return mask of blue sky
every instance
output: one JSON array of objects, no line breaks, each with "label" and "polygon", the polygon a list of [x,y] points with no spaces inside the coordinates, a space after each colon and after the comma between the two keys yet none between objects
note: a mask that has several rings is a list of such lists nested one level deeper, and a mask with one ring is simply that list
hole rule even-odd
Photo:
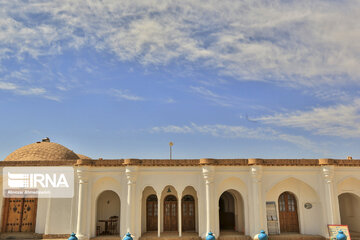
[{"label": "blue sky", "polygon": [[225,158],[313,158],[330,157],[335,158],[360,157],[360,1],[354,1],[185,1],[62,1],[0,1],[0,159],[4,158],[15,149],[46,137],[79,153],[95,158],[167,158],[169,154],[168,141],[174,141],[174,158],[200,158],[204,157]]}]

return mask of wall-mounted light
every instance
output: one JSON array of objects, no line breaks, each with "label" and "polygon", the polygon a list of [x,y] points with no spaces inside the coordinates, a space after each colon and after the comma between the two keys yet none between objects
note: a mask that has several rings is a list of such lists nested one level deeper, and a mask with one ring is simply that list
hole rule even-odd
[{"label": "wall-mounted light", "polygon": [[108,204],[111,202],[108,200],[107,203]]},{"label": "wall-mounted light", "polygon": [[170,193],[171,191],[170,187],[168,187],[167,193]]}]

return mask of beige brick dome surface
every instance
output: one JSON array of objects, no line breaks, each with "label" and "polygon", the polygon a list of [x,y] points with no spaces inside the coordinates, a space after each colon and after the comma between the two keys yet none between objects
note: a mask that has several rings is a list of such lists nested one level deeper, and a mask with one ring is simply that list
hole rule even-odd
[{"label": "beige brick dome surface", "polygon": [[90,157],[80,154],[76,154],[79,158],[80,159],[92,159]]},{"label": "beige brick dome surface", "polygon": [[39,161],[60,160],[74,160],[82,158],[78,155],[69,149],[59,144],[51,142],[38,142],[31,144],[27,145],[16,150],[6,157],[4,161]]}]

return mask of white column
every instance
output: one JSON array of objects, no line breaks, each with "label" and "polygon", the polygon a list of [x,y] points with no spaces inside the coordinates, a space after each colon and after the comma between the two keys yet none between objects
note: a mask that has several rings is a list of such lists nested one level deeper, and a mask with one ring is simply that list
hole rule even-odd
[{"label": "white column", "polygon": [[162,195],[158,196],[158,224],[157,222],[158,226],[158,237],[160,237],[161,231],[161,196]]},{"label": "white column", "polygon": [[214,167],[212,166],[204,166],[202,170],[203,172],[203,176],[205,181],[205,185],[206,189],[205,188],[206,196],[206,234],[211,231],[216,233],[217,234],[215,227],[215,217],[214,219],[215,213],[213,212],[218,210],[218,208],[215,209],[214,204]]},{"label": "white column", "polygon": [[125,170],[125,174],[127,179],[127,189],[128,187],[127,196],[127,201],[126,222],[126,232],[133,234],[135,233],[135,228],[134,224],[135,220],[135,197],[136,177],[136,173],[137,167],[133,166],[127,166]]},{"label": "white column", "polygon": [[340,224],[340,218],[338,209],[339,209],[337,196],[336,195],[334,189],[334,166],[330,165],[326,166],[322,166],[322,176],[324,181],[325,195],[326,206],[327,220],[326,224]]},{"label": "white column", "polygon": [[182,208],[181,210],[182,204],[181,204],[182,202],[181,195],[179,195],[178,200],[178,227],[179,237],[183,236],[182,235]]},{"label": "white column", "polygon": [[50,234],[50,230],[51,218],[51,204],[52,200],[51,195],[48,199],[48,203],[46,217],[45,229],[44,233],[46,234]]},{"label": "white column", "polygon": [[255,165],[250,167],[251,182],[252,190],[252,198],[253,202],[252,206],[253,210],[253,231],[251,235],[253,236],[257,234],[262,230],[264,230],[264,215],[263,217],[265,204],[262,197],[262,166],[257,166]]},{"label": "white column", "polygon": [[77,232],[76,232],[78,239],[88,239],[88,236],[86,235],[87,229],[86,230],[87,216],[87,211],[86,213],[87,207],[87,201],[88,181],[87,172],[83,169],[79,168],[77,171],[78,178],[79,184],[78,205],[77,224]]}]

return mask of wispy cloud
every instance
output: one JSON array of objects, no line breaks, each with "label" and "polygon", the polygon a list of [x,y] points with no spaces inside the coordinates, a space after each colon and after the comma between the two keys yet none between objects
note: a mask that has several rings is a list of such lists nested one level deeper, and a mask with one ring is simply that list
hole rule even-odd
[{"label": "wispy cloud", "polygon": [[34,87],[20,86],[20,85],[8,82],[0,81],[0,91],[6,91],[11,92],[17,95],[30,96],[36,96],[40,97],[54,101],[60,102],[61,101],[60,97],[57,96],[49,93],[46,89],[39,87]]},{"label": "wispy cloud", "polygon": [[176,101],[172,98],[168,98],[167,100],[166,98],[166,103],[172,104],[170,103],[176,103]]},{"label": "wispy cloud", "polygon": [[266,128],[249,128],[242,126],[218,124],[212,125],[198,125],[194,123],[189,124],[191,125],[175,126],[177,125],[159,126],[154,127],[149,131],[152,133],[158,133],[162,132],[164,133],[187,134],[202,134],[214,136],[214,137],[231,138],[255,139],[262,140],[271,140],[269,141],[280,140],[285,141],[307,149],[310,149],[315,152],[321,151],[314,142],[302,136],[293,135],[282,133],[273,129],[268,127]]},{"label": "wispy cloud", "polygon": [[273,115],[260,117],[260,118],[255,119],[267,124],[285,127],[300,128],[304,129],[318,135],[337,136],[345,138],[359,138],[360,134],[360,100],[359,98],[347,104],[342,104],[326,107],[316,107],[306,111],[296,111],[288,113],[280,113]]},{"label": "wispy cloud", "polygon": [[0,82],[0,89],[3,90],[16,90],[17,88],[17,86],[15,84],[6,82]]},{"label": "wispy cloud", "polygon": [[129,90],[113,89],[110,90],[111,95],[112,95],[119,99],[131,101],[142,101],[145,99],[143,98],[130,93]]},{"label": "wispy cloud", "polygon": [[199,94],[204,98],[218,105],[228,107],[228,106],[232,106],[233,104],[232,100],[228,97],[219,95],[208,89],[204,87],[198,86],[190,86],[191,91],[195,92],[195,93]]},{"label": "wispy cloud", "polygon": [[155,0],[143,1],[106,1],[101,3],[82,0],[76,1],[65,0],[48,2],[38,1],[25,2],[19,1],[4,1],[0,3],[0,59],[15,58],[20,60],[28,56],[36,59],[42,56],[58,54],[69,49],[79,49],[84,46],[115,54],[121,61],[135,61],[145,65],[166,65],[173,62],[195,63],[199,66],[214,69],[217,73],[231,76],[242,81],[262,81],[294,87],[340,86],[347,84],[359,84],[360,70],[360,42],[360,28],[358,18],[360,14],[360,2],[355,0],[335,1],[270,1],[255,2],[251,0],[237,1],[209,1],[205,3],[198,1],[182,1],[160,2]]}]

